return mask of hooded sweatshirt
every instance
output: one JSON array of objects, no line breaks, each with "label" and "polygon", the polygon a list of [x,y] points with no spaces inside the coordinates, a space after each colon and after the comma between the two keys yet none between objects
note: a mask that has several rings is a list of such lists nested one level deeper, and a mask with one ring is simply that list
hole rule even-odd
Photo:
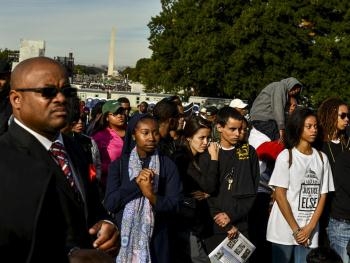
[{"label": "hooded sweatshirt", "polygon": [[297,79],[293,77],[289,77],[280,81],[271,83],[266,86],[259,94],[254,101],[250,111],[251,121],[262,121],[275,120],[277,124],[279,130],[285,129],[285,110],[286,104],[288,100],[288,92],[296,85],[300,85],[301,90],[303,86]]}]

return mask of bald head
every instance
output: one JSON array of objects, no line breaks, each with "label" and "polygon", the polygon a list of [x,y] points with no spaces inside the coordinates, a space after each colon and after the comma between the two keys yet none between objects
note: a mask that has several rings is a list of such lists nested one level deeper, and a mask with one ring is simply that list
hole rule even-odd
[{"label": "bald head", "polygon": [[[32,76],[32,74],[36,72],[40,69],[48,66],[53,67],[55,67],[60,71],[67,75],[66,71],[63,65],[57,61],[47,57],[35,57],[24,60],[17,65],[14,69],[11,76],[11,81],[10,83],[11,89],[23,88],[28,86],[27,80],[28,76]],[[68,80],[68,75],[67,78]]]},{"label": "bald head", "polygon": [[[10,100],[13,110],[13,114],[15,118],[29,128],[51,140],[55,137],[58,131],[66,125],[67,111],[67,103],[66,98],[67,92],[62,92],[63,88],[69,85],[66,71],[62,64],[50,58],[44,57],[35,57],[20,62],[15,68],[12,74],[11,83]],[[43,92],[46,88],[53,89],[53,96],[45,96]]]}]

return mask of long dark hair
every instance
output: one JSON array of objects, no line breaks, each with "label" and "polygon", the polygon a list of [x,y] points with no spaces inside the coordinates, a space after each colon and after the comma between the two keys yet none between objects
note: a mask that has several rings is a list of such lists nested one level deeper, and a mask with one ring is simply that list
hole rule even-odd
[{"label": "long dark hair", "polygon": [[286,127],[286,135],[285,146],[287,149],[291,149],[296,146],[297,146],[300,141],[301,136],[303,132],[306,118],[313,116],[317,119],[316,113],[311,109],[309,108],[304,107],[300,107],[295,110],[290,116],[287,122]]},{"label": "long dark hair", "polygon": [[192,135],[195,135],[199,129],[204,128],[212,129],[211,124],[209,121],[199,116],[195,116],[187,120],[184,128],[183,133],[184,138],[190,138],[194,136]]},{"label": "long dark hair", "polygon": [[192,137],[197,133],[199,129],[204,128],[212,129],[211,124],[212,123],[200,116],[193,116],[186,121],[182,135],[180,139],[179,148],[179,152],[181,153],[185,152],[187,156],[188,159],[194,161],[194,157],[191,150],[187,139]]}]

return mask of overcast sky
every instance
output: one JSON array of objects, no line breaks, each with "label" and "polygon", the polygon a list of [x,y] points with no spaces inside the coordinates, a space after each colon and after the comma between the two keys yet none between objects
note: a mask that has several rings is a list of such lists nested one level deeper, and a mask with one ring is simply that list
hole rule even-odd
[{"label": "overcast sky", "polygon": [[6,48],[18,51],[20,44],[20,39],[35,40],[45,40],[46,48],[45,55],[50,57],[59,56],[68,56],[68,52],[73,52],[76,64],[98,65],[103,64],[108,65],[108,52],[112,27],[116,27],[116,66],[134,66],[139,58],[147,58],[151,56],[151,52],[148,48],[149,29],[147,25],[150,21],[152,16],[158,15],[161,10],[160,0],[0,0],[0,49]]}]

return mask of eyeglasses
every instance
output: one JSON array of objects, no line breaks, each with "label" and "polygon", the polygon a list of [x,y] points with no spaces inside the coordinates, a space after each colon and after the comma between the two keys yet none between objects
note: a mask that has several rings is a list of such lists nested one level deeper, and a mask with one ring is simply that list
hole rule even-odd
[{"label": "eyeglasses", "polygon": [[40,93],[42,97],[46,98],[47,99],[51,99],[57,96],[58,93],[62,93],[65,97],[73,97],[77,95],[77,89],[70,86],[67,86],[60,88],[53,86],[48,86],[50,87],[34,88],[25,88],[15,89],[15,91],[24,92],[31,92]]},{"label": "eyeglasses", "polygon": [[350,121],[350,114],[348,113],[343,112],[343,113],[338,114],[338,115],[342,120],[346,118],[347,117]]}]

